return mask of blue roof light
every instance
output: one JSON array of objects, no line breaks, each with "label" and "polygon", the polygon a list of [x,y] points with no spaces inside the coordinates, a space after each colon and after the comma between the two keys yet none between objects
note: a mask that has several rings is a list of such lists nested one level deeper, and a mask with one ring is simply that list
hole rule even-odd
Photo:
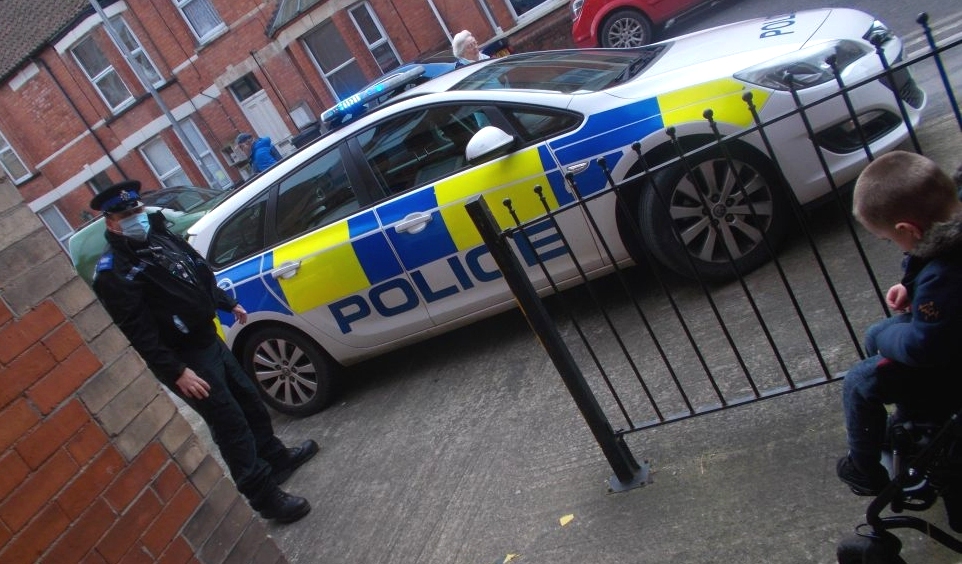
[{"label": "blue roof light", "polygon": [[420,78],[425,72],[425,68],[421,65],[415,65],[403,71],[388,75],[361,92],[351,95],[325,111],[321,115],[321,123],[339,125],[346,116],[362,113],[368,103],[382,96],[388,91],[402,87]]}]

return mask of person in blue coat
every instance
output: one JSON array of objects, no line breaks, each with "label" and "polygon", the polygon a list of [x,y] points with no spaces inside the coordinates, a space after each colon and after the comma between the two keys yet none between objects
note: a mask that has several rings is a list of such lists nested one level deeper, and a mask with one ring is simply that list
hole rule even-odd
[{"label": "person in blue coat", "polygon": [[953,180],[930,159],[910,152],[894,151],[875,160],[859,176],[853,192],[853,212],[856,219],[873,235],[892,242],[905,254],[903,279],[887,291],[886,302],[894,315],[871,326],[866,333],[865,344],[867,358],[849,370],[844,379],[843,398],[849,453],[837,462],[837,475],[858,495],[877,495],[889,481],[888,473],[880,462],[888,415],[885,405],[894,403],[899,417],[912,419],[923,417],[943,419],[962,407],[962,378],[958,373],[962,360],[959,338],[962,333],[962,207]]},{"label": "person in blue coat", "polygon": [[281,155],[273,145],[271,139],[267,137],[254,138],[252,134],[244,132],[238,135],[236,139],[237,146],[248,156],[252,172],[256,174],[264,171],[268,169],[281,159]]}]

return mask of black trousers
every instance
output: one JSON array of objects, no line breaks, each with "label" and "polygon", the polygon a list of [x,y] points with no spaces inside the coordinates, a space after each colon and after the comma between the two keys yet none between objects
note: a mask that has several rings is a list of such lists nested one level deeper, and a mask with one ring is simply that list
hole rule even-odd
[{"label": "black trousers", "polygon": [[270,477],[272,464],[284,461],[287,454],[285,445],[275,436],[270,416],[254,384],[222,340],[218,339],[210,346],[199,350],[179,351],[178,355],[196,374],[211,385],[208,398],[198,399],[185,397],[175,386],[173,391],[201,416],[208,426],[238,490],[254,504],[261,498],[276,487]]}]

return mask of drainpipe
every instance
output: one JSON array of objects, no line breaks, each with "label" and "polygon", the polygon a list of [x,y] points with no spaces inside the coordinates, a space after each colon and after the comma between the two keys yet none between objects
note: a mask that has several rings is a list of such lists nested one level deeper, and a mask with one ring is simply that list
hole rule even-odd
[{"label": "drainpipe", "polygon": [[84,125],[86,129],[95,140],[98,145],[114,167],[119,171],[123,179],[128,179],[127,175],[120,165],[112,156],[110,152],[99,137],[95,133],[91,126],[84,117],[72,99],[67,93],[63,86],[52,72],[50,68],[42,58],[37,57],[33,60],[41,66],[51,78],[63,97],[68,103],[75,114],[81,121]]},{"label": "drainpipe", "polygon": [[251,57],[260,71],[267,80],[269,85],[284,107],[285,111],[290,115],[290,110],[289,105],[283,96],[278,90],[272,78],[263,67],[258,59],[254,50],[249,51]]},{"label": "drainpipe", "polygon": [[119,36],[97,0],[89,0],[91,4],[101,19],[105,30],[121,53],[144,87],[150,94],[157,105],[167,118],[173,130],[206,179],[215,178],[214,171],[209,170],[206,164],[191,143],[180,125],[172,114],[152,83],[134,59],[126,45]]},{"label": "drainpipe", "polygon": [[427,0],[427,2],[435,16],[437,20],[441,26],[444,33],[449,42],[450,42],[453,37],[437,8],[435,5],[433,0]]},{"label": "drainpipe", "polygon": [[503,34],[503,29],[498,25],[491,12],[486,0],[477,0],[487,20],[493,31],[496,36]]}]

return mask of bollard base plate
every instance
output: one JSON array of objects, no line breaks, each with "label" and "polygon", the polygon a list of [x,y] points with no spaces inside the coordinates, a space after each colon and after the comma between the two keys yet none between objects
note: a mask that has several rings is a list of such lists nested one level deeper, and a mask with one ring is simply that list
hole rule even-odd
[{"label": "bollard base plate", "polygon": [[611,476],[608,481],[608,493],[619,493],[641,487],[652,482],[649,461],[645,460],[640,466],[630,481],[624,482],[619,479],[616,475]]}]

